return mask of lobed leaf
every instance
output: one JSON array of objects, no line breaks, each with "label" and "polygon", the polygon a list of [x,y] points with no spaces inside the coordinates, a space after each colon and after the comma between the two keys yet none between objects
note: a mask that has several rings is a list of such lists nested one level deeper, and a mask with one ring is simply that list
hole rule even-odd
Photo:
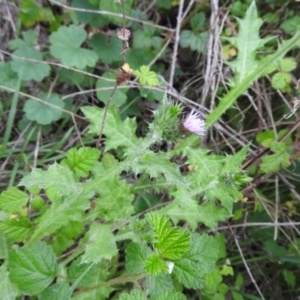
[{"label": "lobed leaf", "polygon": [[155,276],[159,274],[164,274],[168,273],[168,267],[166,263],[158,254],[154,253],[147,257],[145,264],[145,271],[150,274],[150,275]]},{"label": "lobed leaf", "polygon": [[78,176],[81,177],[87,177],[89,173],[92,169],[98,160],[100,155],[100,151],[97,149],[89,147],[84,147],[77,149],[73,148],[68,151],[66,159],[63,161],[69,168],[71,170]]},{"label": "lobed leaf", "polygon": [[156,235],[156,240],[154,243],[154,247],[162,257],[172,260],[176,260],[180,259],[183,255],[189,248],[190,239],[190,235],[188,231],[182,229],[177,227],[171,227],[171,223],[166,217],[159,215],[155,213],[149,213],[146,218]]},{"label": "lobed leaf", "polygon": [[87,36],[86,31],[82,28],[78,26],[74,25],[67,26],[61,26],[58,31],[55,32],[50,35],[49,40],[51,42],[50,51],[53,56],[61,60],[64,65],[71,67],[76,67],[83,70],[86,66],[94,67],[97,61],[97,54],[93,51],[86,49],[80,47],[82,43],[86,40]]},{"label": "lobed leaf", "polygon": [[141,65],[140,70],[136,70],[133,72],[138,78],[141,84],[146,84],[150,86],[154,86],[158,85],[159,82],[157,76],[155,72],[151,71],[149,66],[142,66]]},{"label": "lobed leaf", "polygon": [[24,45],[14,52],[13,53],[14,56],[11,65],[12,70],[16,72],[21,80],[27,81],[34,80],[39,82],[49,75],[50,71],[49,65],[31,61],[25,59],[30,59],[38,61],[43,61],[43,57],[42,53],[35,49],[31,47]]},{"label": "lobed leaf", "polygon": [[42,93],[38,98],[44,99],[44,103],[37,102],[36,100],[32,99],[27,100],[25,104],[23,109],[28,120],[32,121],[36,121],[38,124],[45,125],[51,124],[52,122],[57,121],[62,118],[63,112],[61,109],[65,104],[61,99],[59,95],[54,93],[50,95],[50,98],[46,93]]}]

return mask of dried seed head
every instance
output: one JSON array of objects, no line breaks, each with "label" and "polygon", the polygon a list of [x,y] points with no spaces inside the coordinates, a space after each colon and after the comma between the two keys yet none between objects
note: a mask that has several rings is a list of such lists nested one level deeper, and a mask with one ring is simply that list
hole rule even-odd
[{"label": "dried seed head", "polygon": [[116,36],[119,40],[128,41],[129,38],[131,34],[131,31],[127,29],[123,28],[119,29],[118,28],[116,35]]}]

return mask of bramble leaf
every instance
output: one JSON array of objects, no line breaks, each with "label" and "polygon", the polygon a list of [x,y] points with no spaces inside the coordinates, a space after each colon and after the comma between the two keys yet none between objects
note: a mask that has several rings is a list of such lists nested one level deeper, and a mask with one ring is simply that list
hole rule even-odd
[{"label": "bramble leaf", "polygon": [[150,249],[145,243],[141,244],[131,242],[126,248],[126,268],[129,273],[138,275],[139,274],[143,273],[146,260],[147,256],[151,253]]},{"label": "bramble leaf", "polygon": [[58,121],[62,116],[64,112],[59,108],[63,108],[65,104],[61,99],[58,94],[52,93],[49,98],[46,93],[42,93],[38,98],[45,99],[44,103],[37,102],[36,100],[32,99],[27,100],[23,109],[28,120],[35,121],[39,124],[46,125],[50,124],[54,121]]},{"label": "bramble leaf", "polygon": [[15,187],[9,187],[7,190],[3,191],[0,195],[0,209],[1,209],[6,212],[11,213],[16,213],[21,211],[27,203],[28,201],[28,195],[22,191]]},{"label": "bramble leaf", "polygon": [[154,253],[152,253],[152,254],[148,256],[145,263],[145,267],[144,267],[146,272],[153,276],[155,276],[159,274],[164,274],[168,273],[168,267],[166,263],[158,254]]},{"label": "bramble leaf", "polygon": [[151,299],[157,299],[160,294],[167,290],[174,290],[175,288],[174,286],[172,277],[168,274],[164,275],[165,274],[160,274],[158,275],[146,278],[145,285],[145,286],[149,287],[149,292],[151,296]]},{"label": "bramble leaf", "polygon": [[151,71],[149,66],[142,66],[141,65],[140,70],[134,70],[134,75],[137,76],[141,84],[146,84],[150,86],[153,86],[158,85],[159,82],[157,76],[155,72]]},{"label": "bramble leaf", "polygon": [[199,234],[193,234],[191,237],[191,247],[189,251],[185,253],[182,259],[175,262],[174,273],[180,282],[186,287],[196,289],[204,287],[205,279],[205,275],[213,271],[216,262],[218,258],[218,246],[217,242],[214,237],[209,236],[205,234],[200,236]]},{"label": "bramble leaf", "polygon": [[48,287],[41,293],[41,297],[40,298],[44,300],[60,300],[62,299],[67,300],[71,299],[71,294],[70,287],[68,283],[64,281],[65,282],[59,282],[52,285]]},{"label": "bramble leaf", "polygon": [[288,73],[282,72],[278,72],[280,73],[276,73],[272,78],[272,87],[276,89],[283,89],[290,83],[292,79],[290,74]]},{"label": "bramble leaf", "polygon": [[14,56],[11,65],[12,70],[16,72],[21,80],[25,81],[34,80],[39,82],[49,75],[50,71],[49,65],[31,61],[25,59],[31,59],[39,61],[43,61],[43,57],[42,53],[35,49],[31,47],[27,46],[22,46],[13,53]]},{"label": "bramble leaf", "polygon": [[262,158],[262,162],[260,166],[262,171],[266,173],[276,172],[280,170],[281,167],[286,168],[290,165],[289,154],[287,151],[287,145],[282,142],[273,141],[270,145],[271,150],[276,153],[269,155],[267,155]]},{"label": "bramble leaf", "polygon": [[297,67],[297,64],[294,58],[285,58],[280,61],[280,68],[285,72],[289,72],[293,70]]},{"label": "bramble leaf", "polygon": [[5,220],[0,223],[0,228],[12,241],[17,242],[22,242],[26,241],[27,238],[29,238],[33,231],[33,226],[30,221],[26,218],[22,217],[18,219],[11,219]]},{"label": "bramble leaf", "polygon": [[76,67],[83,70],[86,66],[94,67],[98,59],[97,55],[94,51],[86,49],[80,47],[82,43],[86,40],[87,36],[86,31],[82,28],[75,25],[68,26],[70,27],[62,26],[55,32],[50,35],[49,40],[51,42],[50,51],[53,56],[61,60],[64,65],[71,67]]},{"label": "bramble leaf", "polygon": [[67,157],[66,158],[62,163],[67,165],[77,176],[82,177],[87,177],[89,173],[92,169],[98,160],[100,155],[100,151],[97,149],[89,147],[84,147],[77,149],[73,148],[68,151],[67,153]]},{"label": "bramble leaf", "polygon": [[160,257],[171,260],[177,260],[181,258],[185,252],[189,249],[190,237],[189,232],[178,227],[172,227],[170,222],[167,218],[156,213],[150,213],[145,217],[152,228],[156,236],[156,240],[153,245],[157,252],[159,253]]},{"label": "bramble leaf", "polygon": [[10,253],[9,260],[10,278],[13,283],[18,286],[19,289],[29,295],[34,295],[39,293],[45,289],[53,280],[56,275],[58,267],[56,261],[56,257],[51,247],[44,242],[37,242],[29,248],[25,247],[14,250]]},{"label": "bramble leaf", "polygon": [[17,299],[18,294],[18,290],[15,285],[13,285],[9,278],[9,273],[5,264],[2,264],[1,268],[0,266],[0,278],[1,278],[0,282],[0,286],[1,294],[4,300],[5,299],[10,300]]}]

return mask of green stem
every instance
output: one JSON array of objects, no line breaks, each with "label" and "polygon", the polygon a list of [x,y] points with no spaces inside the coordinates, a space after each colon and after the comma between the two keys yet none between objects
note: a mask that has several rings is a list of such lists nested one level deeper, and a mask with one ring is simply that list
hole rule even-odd
[{"label": "green stem", "polygon": [[214,124],[221,118],[222,114],[234,104],[239,96],[243,94],[250,87],[252,83],[260,77],[270,65],[285,55],[285,54],[299,43],[300,31],[298,31],[292,38],[286,41],[282,42],[279,46],[278,50],[272,55],[260,61],[258,67],[253,71],[238,85],[232,88],[220,101],[219,105],[207,116],[206,120],[206,124],[207,128],[211,127]]}]

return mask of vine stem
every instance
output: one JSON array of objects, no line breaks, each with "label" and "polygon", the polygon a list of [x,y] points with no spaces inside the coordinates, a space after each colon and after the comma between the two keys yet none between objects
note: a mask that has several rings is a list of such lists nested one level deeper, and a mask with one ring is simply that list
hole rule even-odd
[{"label": "vine stem", "polygon": [[101,125],[101,127],[98,139],[97,138],[96,148],[100,148],[100,145],[104,130],[106,120],[107,116],[108,109],[112,99],[114,95],[117,88],[117,83],[116,83],[113,90],[112,91],[108,100],[108,101],[105,106],[104,111],[103,117]]}]

